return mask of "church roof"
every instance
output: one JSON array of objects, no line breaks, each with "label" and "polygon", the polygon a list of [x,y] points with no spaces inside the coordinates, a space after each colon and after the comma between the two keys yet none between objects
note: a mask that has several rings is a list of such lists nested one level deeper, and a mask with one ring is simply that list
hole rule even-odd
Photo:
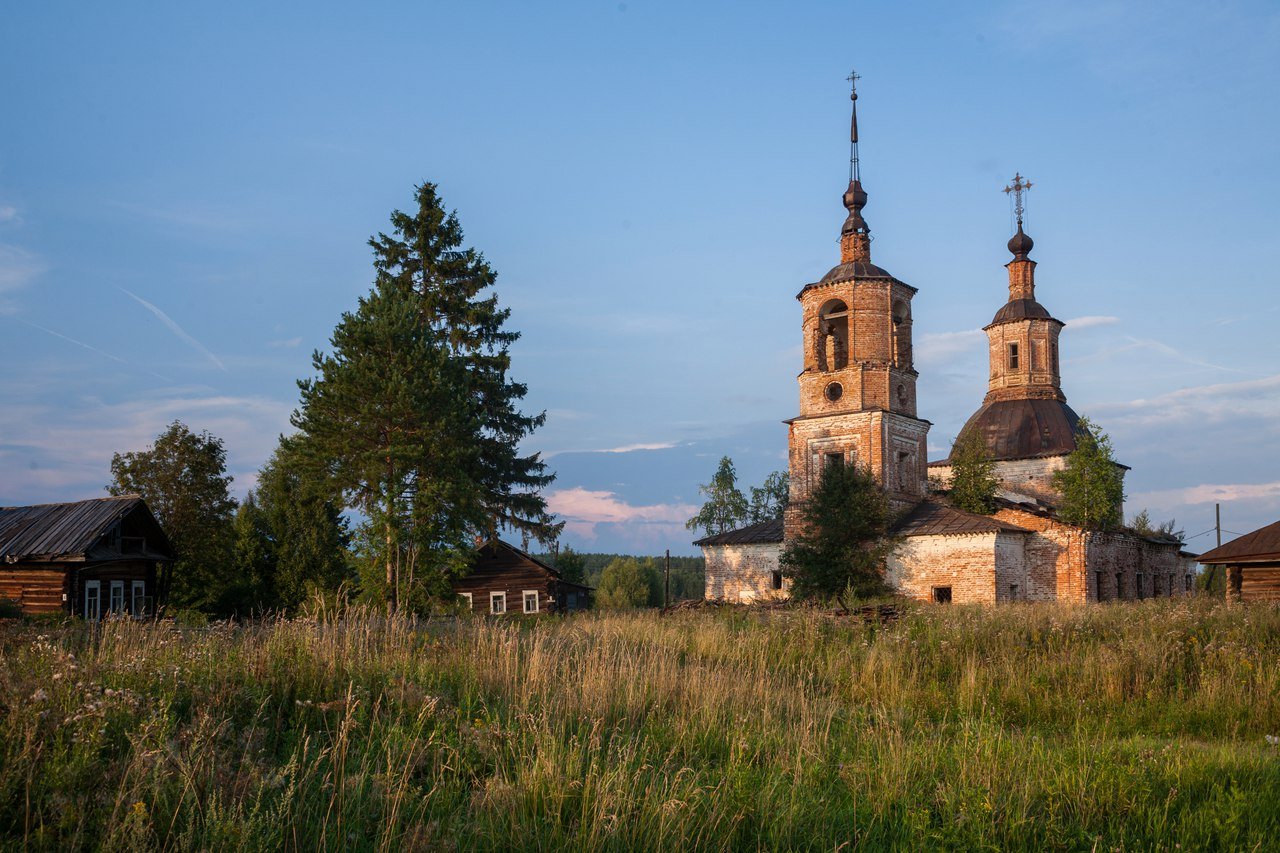
[{"label": "church roof", "polygon": [[781,517],[750,525],[730,531],[705,537],[694,542],[695,546],[747,544],[758,544],[781,543],[783,539],[783,521]]},{"label": "church roof", "polygon": [[1269,562],[1280,560],[1280,520],[1247,534],[1209,551],[1196,558],[1201,564],[1213,564],[1262,561]]},{"label": "church roof", "polygon": [[1055,320],[1045,308],[1033,298],[1024,298],[1009,301],[996,312],[989,326],[1007,322],[1028,319],[1040,319]]},{"label": "church roof", "polygon": [[835,283],[839,283],[857,280],[868,280],[875,279],[888,280],[907,287],[914,293],[917,289],[896,278],[886,270],[867,261],[854,260],[842,263],[834,267],[818,281],[806,285],[797,296],[797,298],[810,288]]},{"label": "church roof", "polygon": [[932,499],[926,499],[914,508],[894,526],[894,532],[907,537],[938,535],[956,535],[995,532],[1030,533],[1028,529],[985,515],[964,511]]},{"label": "church roof", "polygon": [[996,461],[1062,455],[1068,454],[1076,448],[1075,434],[1078,428],[1079,417],[1064,401],[1051,399],[1016,399],[993,401],[982,406],[965,424],[957,438],[957,442],[975,430],[981,437],[991,458]]}]

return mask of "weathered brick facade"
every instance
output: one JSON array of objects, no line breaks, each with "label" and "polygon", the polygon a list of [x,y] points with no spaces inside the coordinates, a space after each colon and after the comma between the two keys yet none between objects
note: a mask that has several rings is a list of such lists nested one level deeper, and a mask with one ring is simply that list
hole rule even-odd
[{"label": "weathered brick facade", "polygon": [[705,595],[706,599],[736,602],[748,602],[789,598],[790,582],[779,575],[779,558],[783,543],[770,543],[702,546],[705,560]]}]

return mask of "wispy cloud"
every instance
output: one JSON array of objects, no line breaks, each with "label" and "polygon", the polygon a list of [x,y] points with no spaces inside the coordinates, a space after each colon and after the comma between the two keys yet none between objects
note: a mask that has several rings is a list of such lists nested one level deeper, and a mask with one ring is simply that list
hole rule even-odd
[{"label": "wispy cloud", "polygon": [[1077,330],[1120,324],[1120,318],[1115,316],[1101,315],[1091,315],[1074,318],[1064,321],[1067,327],[1072,330]]},{"label": "wispy cloud", "polygon": [[921,335],[915,347],[917,360],[924,363],[938,363],[963,353],[978,349],[986,342],[986,336],[979,328],[969,330],[938,333],[929,333]]},{"label": "wispy cloud", "polygon": [[1192,420],[1210,422],[1247,415],[1263,416],[1269,419],[1280,415],[1280,373],[1259,379],[1194,386],[1151,397],[1117,402],[1096,404],[1093,409],[1096,413],[1136,424],[1164,425],[1172,422]]},{"label": "wispy cloud", "polygon": [[153,314],[172,332],[180,339],[207,358],[220,369],[225,372],[227,369],[220,359],[187,332],[162,310],[153,304],[124,288],[118,288],[123,292],[139,303]]},{"label": "wispy cloud", "polygon": [[23,287],[46,270],[46,266],[39,256],[16,245],[0,243],[0,314],[12,314],[17,308],[6,296]]},{"label": "wispy cloud", "polygon": [[670,441],[666,442],[659,442],[637,443],[602,449],[577,449],[553,451],[545,454],[546,458],[551,458],[555,456],[567,453],[621,454],[634,452],[671,449],[679,446],[679,442]]},{"label": "wispy cloud", "polygon": [[18,211],[15,207],[7,205],[0,205],[0,223],[7,222],[14,222],[19,221]]},{"label": "wispy cloud", "polygon": [[546,496],[548,509],[565,520],[567,530],[582,538],[593,541],[598,537],[597,525],[613,525],[629,528],[627,539],[638,542],[684,535],[684,521],[697,512],[697,506],[677,503],[635,506],[622,501],[613,491],[597,491],[576,487],[550,492]]},{"label": "wispy cloud", "polygon": [[269,342],[268,346],[272,348],[297,348],[302,342],[302,336],[280,340],[276,340]]},{"label": "wispy cloud", "polygon": [[102,356],[122,364],[128,364],[124,359],[90,345],[86,343],[36,323],[17,318],[23,324],[78,346]]},{"label": "wispy cloud", "polygon": [[1264,501],[1280,499],[1280,481],[1262,483],[1206,484],[1177,488],[1142,492],[1130,496],[1129,503],[1134,506],[1149,504],[1164,507],[1175,505],[1196,505],[1214,503],[1226,503],[1239,500],[1256,501]]}]

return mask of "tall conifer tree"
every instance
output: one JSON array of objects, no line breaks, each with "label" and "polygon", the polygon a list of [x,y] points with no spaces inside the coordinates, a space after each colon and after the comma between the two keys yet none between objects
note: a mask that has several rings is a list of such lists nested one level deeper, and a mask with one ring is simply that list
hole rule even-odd
[{"label": "tall conifer tree", "polygon": [[394,609],[402,584],[440,590],[449,575],[465,566],[475,535],[489,536],[504,526],[550,541],[559,530],[538,491],[554,479],[537,454],[521,455],[518,443],[544,422],[544,414],[525,415],[516,408],[527,387],[508,378],[509,347],[520,335],[503,327],[510,314],[489,291],[497,276],[478,251],[462,247],[463,234],[455,214],[446,212],[433,184],[416,187],[416,211],[391,214],[392,235],[380,234],[368,241],[374,252],[375,285],[353,313],[344,314],[332,338],[332,353],[312,356],[318,377],[300,382],[301,404],[292,421],[300,431],[300,455],[321,471],[349,505],[366,514],[370,531],[363,541],[379,543],[378,561],[385,567],[386,599]]}]

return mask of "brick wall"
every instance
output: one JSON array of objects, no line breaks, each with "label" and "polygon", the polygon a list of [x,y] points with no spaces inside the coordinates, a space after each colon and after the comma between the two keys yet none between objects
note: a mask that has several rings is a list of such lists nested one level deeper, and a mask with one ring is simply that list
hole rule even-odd
[{"label": "brick wall", "polygon": [[951,587],[952,603],[988,603],[997,601],[997,533],[919,536],[907,538],[888,561],[886,581],[902,595],[924,601],[932,601],[934,587]]},{"label": "brick wall", "polygon": [[778,570],[782,543],[766,543],[762,544],[703,546],[702,550],[705,560],[705,599],[739,602],[784,598],[789,597],[790,582],[783,578],[781,591],[773,589],[773,572]]}]

